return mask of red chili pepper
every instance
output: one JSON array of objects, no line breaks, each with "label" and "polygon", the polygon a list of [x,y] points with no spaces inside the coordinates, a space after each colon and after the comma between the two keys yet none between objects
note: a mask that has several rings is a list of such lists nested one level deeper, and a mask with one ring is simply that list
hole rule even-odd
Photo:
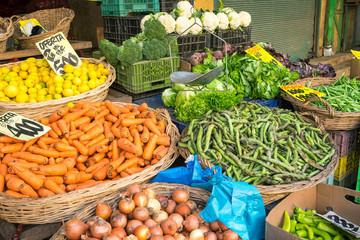
[{"label": "red chili pepper", "polygon": [[26,225],[22,224],[19,224],[16,231],[12,237],[11,240],[20,240],[20,238],[22,233],[23,227]]}]

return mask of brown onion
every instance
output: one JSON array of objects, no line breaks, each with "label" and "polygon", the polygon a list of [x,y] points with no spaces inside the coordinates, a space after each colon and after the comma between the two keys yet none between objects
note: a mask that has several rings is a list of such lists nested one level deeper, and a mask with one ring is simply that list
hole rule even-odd
[{"label": "brown onion", "polygon": [[219,240],[223,240],[223,233],[219,231],[217,233],[216,231],[217,239]]},{"label": "brown onion", "polygon": [[192,201],[193,200],[189,200],[185,202],[187,203],[185,204],[188,204],[191,210],[192,213],[194,211],[197,210],[197,206],[196,202]]},{"label": "brown onion", "polygon": [[97,203],[96,212],[95,210],[95,215],[100,217],[105,220],[106,220],[110,217],[112,210],[110,206],[108,204],[104,203],[96,202]]},{"label": "brown onion", "polygon": [[76,240],[80,239],[81,235],[86,233],[87,229],[87,224],[78,219],[71,219],[64,224],[63,229],[61,232],[61,234],[65,235],[68,239],[72,240]]},{"label": "brown onion", "polygon": [[150,188],[146,188],[142,191],[147,195],[148,199],[156,199],[156,195],[155,191]]},{"label": "brown onion", "polygon": [[163,231],[164,234],[167,235],[174,235],[178,228],[176,222],[173,220],[168,218],[166,219],[165,220],[161,222],[161,227]]},{"label": "brown onion", "polygon": [[204,233],[204,234],[210,232],[210,228],[203,224],[200,224],[198,228]]},{"label": "brown onion", "polygon": [[128,221],[128,223],[126,227],[126,229],[125,229],[128,234],[129,235],[134,234],[135,231],[138,226],[143,225],[143,223],[141,221],[137,220],[133,219],[135,220],[132,220]]},{"label": "brown onion", "polygon": [[110,223],[113,228],[125,228],[125,227],[127,223],[127,216],[123,214],[118,210],[114,210],[110,217]]},{"label": "brown onion", "polygon": [[150,228],[151,227],[158,225],[153,219],[150,218],[148,219],[143,223]]},{"label": "brown onion", "polygon": [[159,235],[163,236],[163,232],[161,227],[158,225],[154,226],[153,226],[149,228],[150,232],[152,236]]},{"label": "brown onion", "polygon": [[130,198],[126,198],[122,199],[119,203],[119,208],[120,212],[126,214],[130,213],[134,210],[135,206],[135,202]]},{"label": "brown onion", "polygon": [[139,240],[147,240],[148,236],[149,238],[150,233],[149,228],[145,225],[142,225],[138,226],[135,230],[134,234],[138,239]]},{"label": "brown onion", "polygon": [[224,232],[229,229],[226,225],[224,225],[221,221],[217,220],[219,225],[220,229]]},{"label": "brown onion", "polygon": [[153,215],[154,212],[162,209],[161,208],[160,202],[156,199],[149,199],[148,204],[146,207],[149,211],[149,214],[152,215]]},{"label": "brown onion", "polygon": [[204,240],[217,240],[217,236],[216,233],[212,232],[208,232],[204,234],[206,235],[205,236]]},{"label": "brown onion", "polygon": [[102,240],[122,240],[122,238],[118,237],[120,236],[115,233],[110,233],[110,234],[102,238]]},{"label": "brown onion", "polygon": [[195,215],[191,215],[187,217],[184,222],[184,228],[185,230],[190,232],[196,229],[198,229],[199,225],[199,221],[197,217]]},{"label": "brown onion", "polygon": [[138,240],[136,236],[132,234],[131,235],[124,237],[123,240]]},{"label": "brown onion", "polygon": [[102,219],[99,219],[98,221],[93,224],[90,228],[91,235],[96,238],[100,238],[100,239],[105,236],[110,234],[112,229],[111,224]]},{"label": "brown onion", "polygon": [[163,196],[159,196],[158,198],[157,196],[157,199],[160,203],[161,207],[161,209],[165,211],[166,207],[167,209],[168,203],[168,198]]},{"label": "brown onion", "polygon": [[113,233],[117,234],[120,238],[121,239],[127,236],[127,235],[126,231],[122,228],[116,227],[118,228],[113,228],[111,232],[113,235]]},{"label": "brown onion", "polygon": [[192,214],[198,217],[200,223],[204,223],[204,221],[202,217],[200,215],[201,211],[198,209],[196,209]]},{"label": "brown onion", "polygon": [[238,240],[239,238],[238,234],[232,230],[230,229],[226,230],[223,234],[223,240]]},{"label": "brown onion", "polygon": [[175,240],[175,238],[171,235],[165,235],[164,238],[164,240]]},{"label": "brown onion", "polygon": [[181,232],[183,233],[181,234],[183,234],[185,238],[189,238],[190,234],[191,233],[185,230]]},{"label": "brown onion", "polygon": [[90,218],[86,223],[88,226],[89,227],[94,223],[100,219],[100,217],[98,216],[94,216]]},{"label": "brown onion", "polygon": [[170,199],[169,201],[168,199],[168,204],[166,208],[165,207],[165,211],[169,214],[171,214],[175,212],[176,205],[177,205],[175,201]]},{"label": "brown onion", "polygon": [[159,223],[163,221],[168,218],[168,214],[164,211],[160,210],[156,211],[155,211],[152,217],[152,218],[155,222]]},{"label": "brown onion", "polygon": [[141,193],[136,193],[133,197],[133,199],[135,203],[136,206],[141,207],[146,207],[148,203],[148,199],[147,195],[143,192],[139,192]]},{"label": "brown onion", "polygon": [[182,216],[181,215],[177,213],[174,213],[170,215],[169,218],[170,219],[174,220],[176,222],[178,229],[180,229],[181,231],[183,224],[184,220]]},{"label": "brown onion", "polygon": [[180,204],[176,206],[175,211],[175,212],[180,214],[180,215],[184,217],[188,216],[191,212],[191,210],[189,206],[185,203],[180,203]]},{"label": "brown onion", "polygon": [[86,233],[85,235],[81,235],[81,240],[99,240],[99,238],[89,237]]},{"label": "brown onion", "polygon": [[133,213],[133,214],[134,219],[141,220],[139,221],[144,221],[148,219],[149,217],[149,212],[147,208],[143,207],[136,207],[132,213]]},{"label": "brown onion", "polygon": [[204,240],[204,235],[202,231],[198,229],[194,229],[196,230],[191,231],[189,239],[192,240]]},{"label": "brown onion", "polygon": [[154,235],[156,236],[153,236],[149,239],[152,240],[164,240],[164,237],[159,235]]},{"label": "brown onion", "polygon": [[141,192],[141,189],[139,185],[135,183],[128,185],[126,190],[125,194],[130,197],[136,194],[137,193]]},{"label": "brown onion", "polygon": [[220,228],[217,220],[214,221],[210,223],[210,228],[213,232],[217,232]]},{"label": "brown onion", "polygon": [[185,236],[184,235],[179,233],[176,233],[172,236],[174,236],[175,240],[185,240]]},{"label": "brown onion", "polygon": [[188,192],[185,188],[181,187],[179,188],[177,188],[172,194],[172,199],[177,203],[186,203],[184,202],[188,201],[189,197],[189,193]]}]

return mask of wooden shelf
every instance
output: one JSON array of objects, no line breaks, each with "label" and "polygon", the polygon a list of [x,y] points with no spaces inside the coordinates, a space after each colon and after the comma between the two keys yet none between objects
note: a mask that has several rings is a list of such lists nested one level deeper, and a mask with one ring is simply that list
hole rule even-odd
[{"label": "wooden shelf", "polygon": [[[12,51],[1,53],[0,54],[0,60],[8,60],[14,58],[23,58],[28,57],[41,55],[40,51],[37,49],[28,49],[26,50]],[[90,41],[70,41],[71,44],[74,49],[74,50],[78,50],[92,48],[92,42]]]}]

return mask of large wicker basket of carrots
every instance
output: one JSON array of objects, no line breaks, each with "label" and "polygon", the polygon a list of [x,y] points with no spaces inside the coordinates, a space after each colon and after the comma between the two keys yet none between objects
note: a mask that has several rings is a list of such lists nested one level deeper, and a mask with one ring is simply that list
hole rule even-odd
[{"label": "large wicker basket of carrots", "polygon": [[[0,101],[0,115],[10,111],[14,112],[28,118],[35,119],[42,116],[47,113],[55,111],[64,105],[71,102],[75,104],[77,102],[81,100],[86,101],[103,101],[107,97],[110,85],[115,81],[116,77],[116,72],[114,68],[109,64],[101,60],[90,58],[80,58],[83,60],[87,60],[91,63],[96,64],[102,63],[109,72],[107,80],[101,85],[89,91],[78,94],[70,97],[66,97],[59,99],[40,102],[34,103],[16,103],[6,102]],[[2,65],[0,67],[6,67],[10,68],[15,65],[19,65],[21,62],[15,62]]]},{"label": "large wicker basket of carrots", "polygon": [[5,136],[0,137],[1,150],[0,180],[6,183],[0,194],[0,218],[9,222],[29,224],[42,224],[56,222],[62,219],[67,220],[75,213],[87,207],[97,200],[110,195],[132,183],[147,182],[160,171],[169,167],[179,155],[176,146],[180,134],[171,120],[167,111],[163,109],[154,110],[147,108],[146,103],[139,106],[122,103],[102,102],[90,102],[80,101],[73,110],[66,106],[39,121],[50,126],[51,130],[43,136],[37,139],[24,142]]}]

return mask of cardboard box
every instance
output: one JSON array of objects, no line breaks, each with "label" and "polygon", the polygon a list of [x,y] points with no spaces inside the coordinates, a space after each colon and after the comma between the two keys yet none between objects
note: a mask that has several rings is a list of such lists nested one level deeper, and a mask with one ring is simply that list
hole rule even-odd
[{"label": "cardboard box", "polygon": [[351,65],[350,74],[350,78],[359,77],[360,75],[360,59],[358,59],[354,58],[353,60],[352,58]]},{"label": "cardboard box", "polygon": [[274,208],[270,212],[266,219],[266,229],[265,240],[302,240],[298,237],[281,229],[283,222],[283,215],[285,210],[289,211],[290,217],[294,212],[294,205],[305,209],[308,207],[312,209],[316,209],[319,214],[326,214],[326,206],[331,206],[336,213],[357,225],[360,225],[360,205],[349,201],[344,197],[348,195],[356,197],[360,197],[360,193],[354,190],[321,183],[314,187],[302,190],[291,194],[282,201]]}]

